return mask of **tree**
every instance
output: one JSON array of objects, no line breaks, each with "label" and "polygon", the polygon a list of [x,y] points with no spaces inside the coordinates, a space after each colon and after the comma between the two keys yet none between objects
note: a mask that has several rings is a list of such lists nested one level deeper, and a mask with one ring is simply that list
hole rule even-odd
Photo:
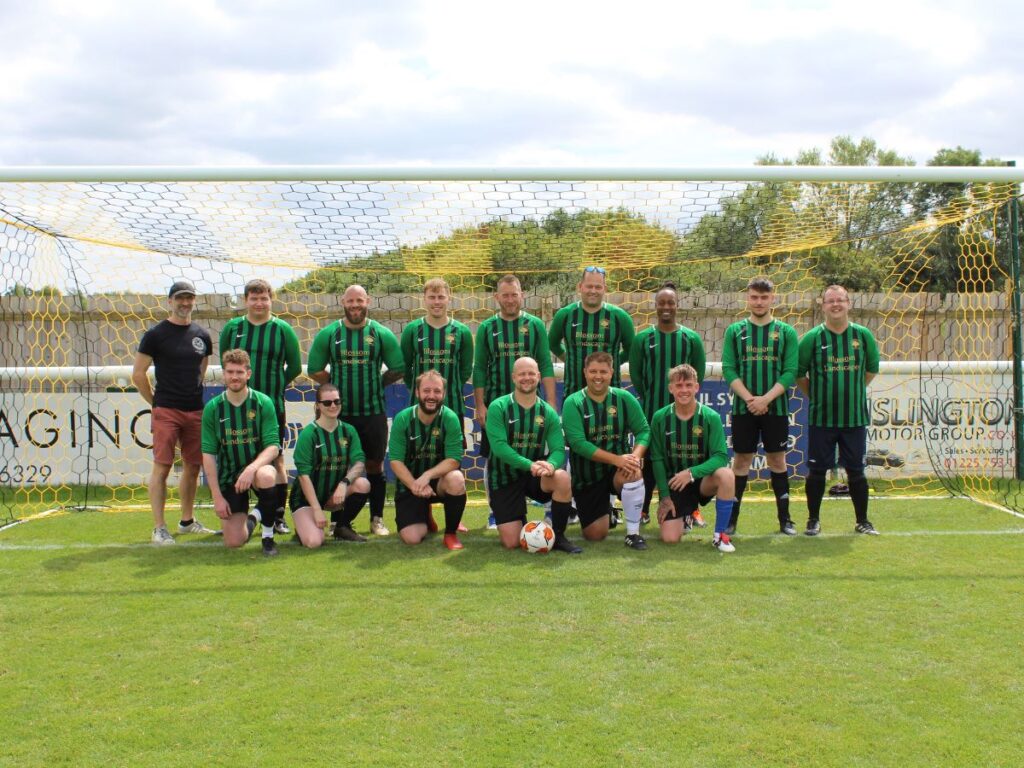
[{"label": "tree", "polygon": [[[913,263],[920,280],[928,290],[940,292],[973,292],[997,290],[1001,287],[998,280],[1000,270],[1005,276],[1009,271],[1009,237],[999,237],[993,223],[1001,214],[993,209],[994,202],[1003,200],[1006,191],[990,184],[939,183],[918,185],[911,202],[918,218],[930,217],[938,222],[938,233]],[[1000,166],[1005,164],[997,159],[983,159],[980,149],[942,148],[928,162],[928,166]],[[957,220],[945,223],[946,219],[956,216]]]}]

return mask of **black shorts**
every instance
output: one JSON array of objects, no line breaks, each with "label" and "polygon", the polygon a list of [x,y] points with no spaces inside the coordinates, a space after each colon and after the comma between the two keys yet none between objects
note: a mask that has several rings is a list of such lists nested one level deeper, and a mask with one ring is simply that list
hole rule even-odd
[{"label": "black shorts", "polygon": [[[289,507],[293,514],[299,508],[310,506],[297,479],[290,485],[289,496]],[[322,498],[318,497],[318,502],[323,510],[326,510],[330,499],[330,495],[326,498]]]},{"label": "black shorts", "polygon": [[866,427],[835,428],[819,427],[811,425],[808,429],[808,466],[811,471],[825,471],[835,467],[836,447],[838,446],[840,464],[848,470],[863,470],[865,466],[867,435]]},{"label": "black shorts", "polygon": [[743,414],[733,414],[731,418],[732,446],[734,453],[747,454],[756,453],[759,441],[764,447],[765,454],[788,451],[789,443],[788,428],[789,424],[788,415],[756,415],[745,413]]},{"label": "black shorts", "polygon": [[427,524],[430,505],[434,503],[439,503],[443,500],[437,494],[438,479],[434,479],[429,483],[435,494],[431,498],[425,498],[419,497],[406,490],[399,494],[396,489],[395,500],[395,515],[397,528],[400,530],[408,526],[416,524]]},{"label": "black shorts", "polygon": [[670,495],[674,508],[674,513],[667,515],[666,520],[680,519],[693,514],[699,507],[704,506],[710,502],[713,496],[705,496],[700,493],[700,485],[702,480],[696,480],[688,485],[681,491],[670,491]]},{"label": "black shorts", "polygon": [[490,489],[489,500],[497,524],[516,522],[526,523],[526,496],[542,503],[546,503],[551,500],[552,494],[541,490],[541,479],[525,472],[522,478],[498,489]]},{"label": "black shorts", "polygon": [[581,528],[585,528],[602,517],[611,514],[611,505],[609,499],[609,495],[617,495],[614,486],[614,478],[615,474],[614,469],[602,479],[595,483],[573,490],[573,497],[580,522]]},{"label": "black shorts", "polygon": [[479,444],[479,455],[485,459],[489,457],[489,443],[486,431],[482,429],[481,432],[481,438]]},{"label": "black shorts", "polygon": [[387,419],[386,414],[376,414],[368,416],[354,416],[342,417],[343,421],[353,426],[360,440],[367,462],[383,462],[386,453],[388,432]]},{"label": "black shorts", "polygon": [[[234,514],[247,514],[249,510],[249,490],[237,492],[232,485],[227,487],[221,486],[220,490],[227,502],[230,511]],[[249,489],[255,492],[255,487]]]}]

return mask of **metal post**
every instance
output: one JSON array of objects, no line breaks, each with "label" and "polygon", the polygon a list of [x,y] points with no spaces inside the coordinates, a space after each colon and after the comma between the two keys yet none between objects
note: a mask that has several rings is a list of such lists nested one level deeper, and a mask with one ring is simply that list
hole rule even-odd
[{"label": "metal post", "polygon": [[[1024,358],[1022,335],[1021,292],[1021,271],[1019,234],[1019,201],[1016,195],[1009,202],[1012,291],[1011,303],[1012,311],[1013,377],[1014,437],[1015,457],[1015,476],[1018,481],[1024,479],[1024,382],[1022,382],[1022,358]],[[1015,161],[1008,161],[1007,165],[1015,167]]]}]

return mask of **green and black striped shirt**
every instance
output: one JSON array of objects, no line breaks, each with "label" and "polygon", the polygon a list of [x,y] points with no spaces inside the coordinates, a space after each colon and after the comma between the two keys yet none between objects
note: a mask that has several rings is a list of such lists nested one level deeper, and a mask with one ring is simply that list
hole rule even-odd
[{"label": "green and black striped shirt", "polygon": [[578,489],[598,482],[617,470],[614,466],[591,460],[598,448],[617,455],[623,455],[632,450],[629,439],[631,434],[636,445],[650,445],[650,429],[639,402],[633,395],[623,389],[611,387],[602,403],[591,399],[586,390],[580,390],[567,397],[563,405],[562,419],[570,455],[570,463],[573,489]]},{"label": "green and black striped shirt", "polygon": [[[414,405],[402,410],[393,419],[389,441],[389,460],[403,463],[415,479],[447,459],[452,459],[461,464],[464,451],[462,419],[451,409],[446,406],[441,407],[430,424],[424,424],[417,416],[418,406]],[[396,481],[396,497],[409,492],[408,488],[400,481]]]},{"label": "green and black striped shirt", "polygon": [[405,367],[405,382],[410,392],[410,404],[415,404],[414,382],[419,375],[430,369],[436,370],[444,377],[446,384],[445,404],[461,418],[465,415],[464,385],[472,376],[474,363],[472,334],[467,326],[459,321],[451,320],[441,328],[432,327],[424,317],[410,322],[403,330],[400,344]]},{"label": "green and black striped shirt", "polygon": [[250,387],[269,396],[276,406],[278,413],[284,413],[284,393],[289,383],[301,373],[301,355],[296,334],[288,323],[273,315],[267,322],[258,325],[250,322],[245,316],[230,319],[222,329],[219,339],[219,346],[221,357],[227,350],[240,349],[249,353],[252,373],[249,383]]},{"label": "green and black striped shirt", "polygon": [[679,418],[673,404],[660,409],[654,416],[651,426],[650,458],[660,497],[669,498],[670,490],[668,482],[671,477],[679,472],[689,469],[696,481],[711,475],[718,469],[728,466],[728,451],[721,418],[715,410],[698,402],[693,416],[686,420]]},{"label": "green and black striped shirt", "polygon": [[[789,324],[774,319],[764,325],[758,325],[747,319],[732,324],[726,329],[722,354],[723,381],[728,385],[738,378],[752,395],[758,396],[766,394],[777,382],[787,390],[794,386],[798,364],[798,341],[796,331]],[[788,415],[788,392],[773,400],[768,410],[771,415]],[[744,414],[748,412],[746,402],[733,392],[732,409],[733,414]]]},{"label": "green and black striped shirt", "polygon": [[541,319],[522,311],[515,320],[506,320],[496,314],[482,321],[477,329],[473,378],[473,387],[484,389],[484,404],[488,406],[496,399],[513,391],[512,370],[516,359],[526,356],[533,358],[538,365],[542,379],[555,376],[550,354],[547,333]]},{"label": "green and black striped shirt", "polygon": [[[333,431],[328,431],[314,421],[303,428],[298,436],[293,455],[298,476],[309,476],[322,509],[352,466],[365,461],[365,455],[354,427],[341,421]],[[291,493],[302,493],[297,477]]]},{"label": "green and black striped shirt", "polygon": [[586,386],[584,374],[584,361],[589,354],[600,351],[610,353],[613,358],[613,373],[612,386],[621,386],[620,366],[629,355],[635,335],[633,322],[629,314],[618,306],[606,304],[593,313],[586,311],[581,302],[577,301],[560,309],[554,316],[548,334],[549,348],[556,357],[564,357],[564,398]]},{"label": "green and black striped shirt", "polygon": [[866,374],[877,374],[879,367],[879,351],[874,337],[866,327],[850,322],[842,334],[836,334],[822,324],[808,331],[799,342],[798,378],[806,377],[809,381],[810,399],[808,423],[813,426],[832,428],[864,427],[869,424],[866,388]]},{"label": "green and black striped shirt", "polygon": [[247,396],[240,406],[235,406],[228,400],[226,391],[212,398],[204,407],[202,417],[201,440],[202,452],[217,457],[217,482],[222,489],[233,486],[241,472],[269,445],[280,446],[275,404],[266,395],[249,387]]},{"label": "green and black striped shirt", "polygon": [[706,362],[705,348],[701,338],[696,332],[684,326],[678,326],[674,331],[667,333],[661,331],[654,325],[639,332],[632,343],[629,360],[630,379],[641,403],[646,417],[650,421],[658,410],[674,401],[668,390],[668,371],[678,365],[686,363],[695,368],[699,382],[704,381]]},{"label": "green and black striped shirt", "polygon": [[358,329],[349,329],[341,319],[329,325],[317,334],[310,349],[307,366],[309,375],[329,369],[330,382],[338,387],[342,399],[341,416],[367,416],[385,413],[384,389],[381,366],[386,365],[389,371],[404,373],[404,363],[397,338],[388,328],[371,319]]},{"label": "green and black striped shirt", "polygon": [[556,411],[545,401],[538,397],[532,408],[524,408],[515,401],[513,393],[498,398],[489,404],[486,420],[486,430],[490,448],[490,455],[487,465],[489,487],[493,490],[506,486],[517,481],[530,471],[534,461],[546,460],[559,470],[565,464],[565,448],[561,422]]}]

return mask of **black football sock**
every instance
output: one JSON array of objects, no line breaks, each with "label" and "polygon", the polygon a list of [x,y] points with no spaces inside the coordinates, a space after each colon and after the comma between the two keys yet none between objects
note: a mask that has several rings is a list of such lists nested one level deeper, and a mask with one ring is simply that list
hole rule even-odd
[{"label": "black football sock", "polygon": [[805,492],[807,497],[808,515],[811,520],[820,520],[820,510],[826,483],[826,472],[812,470],[806,479],[805,488]]},{"label": "black football sock", "polygon": [[376,517],[383,518],[386,494],[386,481],[384,473],[367,475],[367,478],[370,484],[369,501],[370,512],[371,518]]},{"label": "black football sock", "polygon": [[445,534],[455,534],[462,519],[466,505],[467,499],[467,495],[463,494],[462,495],[454,496],[447,495],[443,497],[443,504],[445,520]]},{"label": "black football sock", "polygon": [[775,497],[779,523],[783,524],[790,521],[789,504],[790,498],[788,473],[784,471],[779,473],[771,472],[770,479],[771,487]]}]

